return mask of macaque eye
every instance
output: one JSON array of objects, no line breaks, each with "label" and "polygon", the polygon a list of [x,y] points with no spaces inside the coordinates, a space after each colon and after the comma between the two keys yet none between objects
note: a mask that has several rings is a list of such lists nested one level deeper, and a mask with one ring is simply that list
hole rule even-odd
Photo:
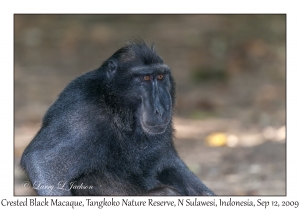
[{"label": "macaque eye", "polygon": [[157,79],[162,80],[164,77],[165,76],[161,74],[157,76]]},{"label": "macaque eye", "polygon": [[143,77],[143,80],[148,81],[150,80],[150,76],[148,75],[147,75]]}]

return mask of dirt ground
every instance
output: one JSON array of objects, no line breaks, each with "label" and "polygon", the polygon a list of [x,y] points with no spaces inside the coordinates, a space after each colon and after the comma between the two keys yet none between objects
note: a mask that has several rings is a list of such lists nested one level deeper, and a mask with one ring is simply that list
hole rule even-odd
[{"label": "dirt ground", "polygon": [[285,15],[280,15],[15,15],[15,71],[15,139],[14,143],[15,151],[15,195],[30,195],[35,193],[22,185],[27,178],[18,165],[23,151],[40,127],[41,120],[45,112],[65,86],[75,77],[96,68],[115,51],[124,45],[124,41],[139,37],[156,42],[158,52],[172,69],[177,85],[177,100],[174,121],[176,132],[175,144],[179,154],[193,172],[218,195],[286,195],[286,128],[285,39]]}]

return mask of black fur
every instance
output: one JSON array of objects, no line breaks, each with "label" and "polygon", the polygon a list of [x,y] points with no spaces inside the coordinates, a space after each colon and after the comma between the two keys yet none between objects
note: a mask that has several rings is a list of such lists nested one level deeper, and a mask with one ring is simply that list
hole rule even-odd
[{"label": "black fur", "polygon": [[149,47],[143,42],[129,44],[116,52],[98,69],[87,73],[77,78],[68,85],[44,116],[42,127],[23,153],[21,164],[26,171],[38,195],[214,195],[186,166],[178,156],[173,145],[172,113],[175,102],[175,85],[169,68],[156,53],[153,47]]}]

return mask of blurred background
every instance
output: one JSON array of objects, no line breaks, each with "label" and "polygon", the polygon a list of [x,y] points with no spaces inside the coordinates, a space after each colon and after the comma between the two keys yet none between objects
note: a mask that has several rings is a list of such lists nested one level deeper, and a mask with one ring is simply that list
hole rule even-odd
[{"label": "blurred background", "polygon": [[218,195],[286,195],[286,189],[286,15],[281,15],[14,15],[14,65],[15,153],[15,195],[34,195],[33,191],[21,185],[27,178],[18,165],[23,151],[40,127],[42,118],[46,111],[66,85],[77,76],[97,68],[110,56],[129,41],[139,38],[156,43],[158,53],[171,68],[177,84],[177,101],[174,122],[176,133],[175,144],[179,154],[193,172],[201,178],[204,183]]}]

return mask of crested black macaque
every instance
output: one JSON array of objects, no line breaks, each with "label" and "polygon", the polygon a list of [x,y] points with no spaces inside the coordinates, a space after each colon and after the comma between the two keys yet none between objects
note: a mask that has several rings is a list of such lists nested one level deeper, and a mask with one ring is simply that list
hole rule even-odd
[{"label": "crested black macaque", "polygon": [[43,119],[42,126],[34,138],[24,151],[21,161],[21,165],[27,173],[33,187],[39,195],[215,195],[212,191],[203,184],[198,177],[191,172],[177,154],[173,144],[172,114],[175,101],[175,85],[170,69],[156,53],[153,45],[149,47],[145,42],[139,41],[128,45],[118,50],[97,69],[89,72],[75,79],[66,87],[46,113]]}]

